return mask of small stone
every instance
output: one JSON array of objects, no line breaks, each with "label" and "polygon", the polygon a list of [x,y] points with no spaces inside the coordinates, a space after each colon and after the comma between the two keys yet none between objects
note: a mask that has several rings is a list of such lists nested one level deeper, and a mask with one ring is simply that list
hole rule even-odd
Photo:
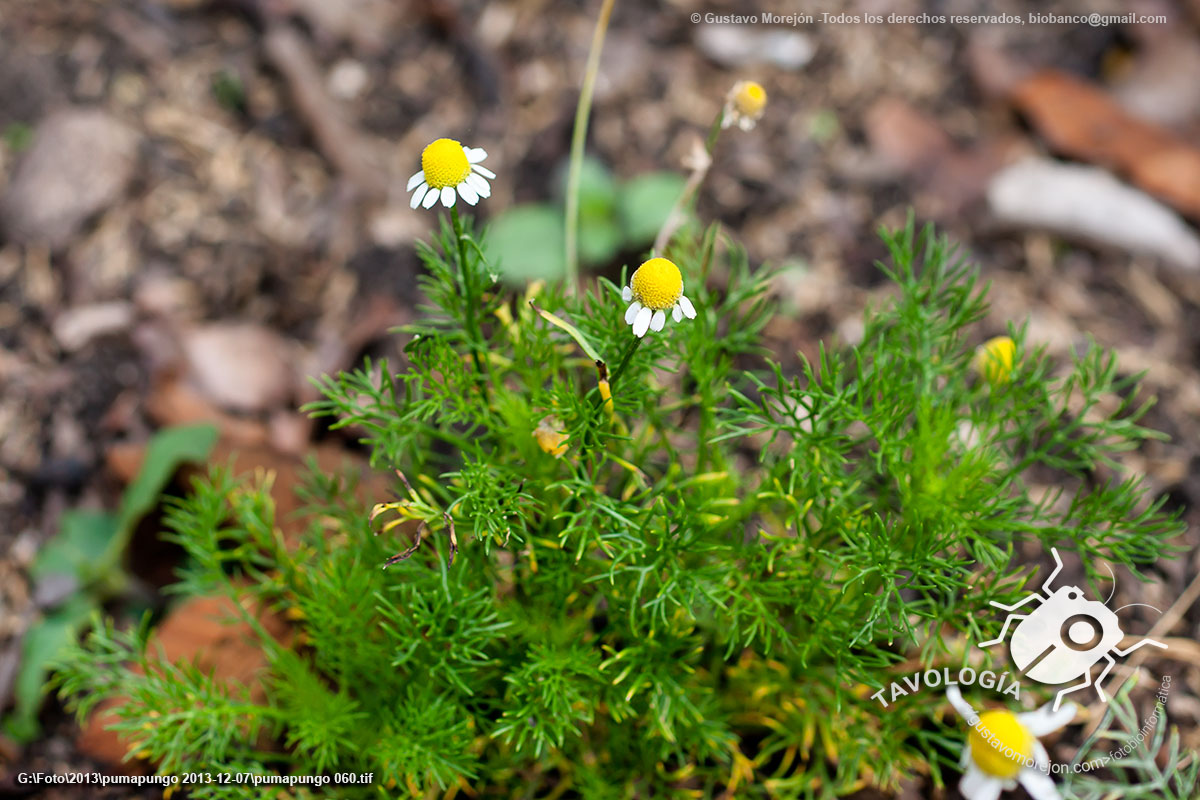
[{"label": "small stone", "polygon": [[217,405],[232,410],[253,412],[278,407],[287,403],[294,391],[293,345],[270,329],[249,323],[213,323],[188,329],[182,336],[183,350],[194,382]]},{"label": "small stone", "polygon": [[79,350],[97,337],[125,330],[132,324],[134,317],[134,310],[132,305],[126,302],[117,301],[106,303],[100,303],[69,309],[58,316],[53,325],[53,331],[56,339],[64,350],[70,352]]},{"label": "small stone", "polygon": [[66,245],[88,218],[115,202],[125,190],[133,174],[139,138],[131,129],[101,110],[77,108],[55,112],[37,127],[31,149],[18,164],[12,180],[0,201],[0,222],[8,238],[22,244],[42,243],[58,249]]},{"label": "small stone", "polygon": [[730,68],[737,68],[757,64],[769,64],[787,70],[796,71],[807,65],[815,55],[816,47],[811,38],[798,32],[775,29],[761,29],[751,25],[725,24],[706,24],[700,26],[696,34],[696,42],[700,50],[713,61]]}]

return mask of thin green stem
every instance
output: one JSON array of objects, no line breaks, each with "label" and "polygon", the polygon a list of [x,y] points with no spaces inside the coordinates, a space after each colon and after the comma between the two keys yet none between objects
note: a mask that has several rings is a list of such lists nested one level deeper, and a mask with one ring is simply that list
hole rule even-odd
[{"label": "thin green stem", "polygon": [[711,125],[705,141],[705,149],[708,155],[712,156],[718,139],[721,132],[725,114],[725,107],[722,106]]},{"label": "thin green stem", "polygon": [[584,79],[576,111],[571,147],[566,198],[565,241],[566,277],[568,292],[574,292],[578,284],[579,274],[577,243],[581,170],[588,122],[601,53],[609,21],[615,0],[603,0],[590,48]]},{"label": "thin green stem", "polygon": [[[610,373],[608,378],[610,391],[614,390],[618,380],[624,372],[632,357],[642,342],[644,338],[634,336],[622,356],[615,370]],[[597,398],[598,402],[593,406],[588,416],[589,428],[605,405],[605,399],[598,394]],[[585,445],[584,452],[588,449]]]},{"label": "thin green stem", "polygon": [[704,384],[701,388],[701,397],[699,413],[700,417],[697,435],[697,472],[704,473],[709,461],[709,437],[714,421],[714,416],[712,408],[714,401],[708,384]]},{"label": "thin green stem", "polygon": [[623,373],[630,360],[642,342],[644,337],[640,337],[634,336],[630,344],[627,348],[616,368],[610,375],[609,381],[610,391],[615,387],[619,378]]},{"label": "thin green stem", "polygon": [[465,233],[456,208],[452,206],[450,210],[458,251],[459,272],[463,282],[466,309],[469,344],[475,365],[480,389],[486,399],[488,393],[484,377],[486,373],[481,355],[483,340],[479,322],[476,316],[475,277],[468,267],[468,259],[467,255],[469,238]]}]

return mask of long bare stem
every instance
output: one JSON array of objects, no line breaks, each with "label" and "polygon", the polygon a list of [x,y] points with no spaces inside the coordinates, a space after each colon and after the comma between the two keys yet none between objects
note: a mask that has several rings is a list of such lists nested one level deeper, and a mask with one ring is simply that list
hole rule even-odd
[{"label": "long bare stem", "polygon": [[576,112],[572,139],[566,195],[565,246],[567,290],[572,293],[578,285],[579,271],[577,244],[579,197],[581,170],[587,127],[602,48],[615,0],[603,0],[594,32]]}]

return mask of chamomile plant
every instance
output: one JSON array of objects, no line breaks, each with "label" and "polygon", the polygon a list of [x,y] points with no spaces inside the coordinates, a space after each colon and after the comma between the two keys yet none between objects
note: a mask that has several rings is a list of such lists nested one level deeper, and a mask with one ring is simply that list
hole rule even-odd
[{"label": "chamomile plant", "polygon": [[[394,491],[356,489],[347,476],[313,471],[305,486],[307,531],[298,544],[286,545],[263,476],[237,476],[218,466],[169,507],[166,530],[187,553],[176,593],[227,593],[240,609],[268,606],[293,621],[285,644],[243,614],[266,656],[260,691],[159,661],[147,631],[99,626],[61,667],[60,688],[81,715],[118,696],[116,727],[147,768],[173,774],[246,771],[280,780],[303,775],[371,775],[371,782],[319,790],[340,798],[397,796],[833,797],[923,774],[933,784],[957,782],[962,741],[939,696],[899,698],[883,711],[873,697],[902,667],[964,664],[994,601],[1012,604],[1026,594],[1019,546],[1037,541],[1140,570],[1169,555],[1179,524],[1136,479],[1121,476],[1116,458],[1156,434],[1139,424],[1145,404],[1112,355],[1093,345],[1070,360],[1052,359],[1018,324],[980,351],[987,298],[972,265],[930,230],[884,233],[893,299],[864,312],[862,340],[850,347],[828,342],[801,353],[766,351],[761,333],[778,317],[770,274],[717,228],[681,230],[667,251],[618,276],[579,287],[535,283],[516,293],[497,285],[485,232],[452,207],[419,251],[426,267],[423,316],[400,333],[404,356],[324,377],[312,413],[359,442]],[[970,739],[967,789],[989,799],[1017,781],[1051,798],[1044,779]],[[1040,764],[1039,735],[1066,720],[1003,713],[986,717],[1008,747]],[[454,170],[424,163],[421,178],[439,198],[471,177],[471,151],[451,152]],[[194,797],[259,797],[260,787],[205,783],[191,788]],[[1030,491],[1034,471],[1062,487],[1052,498]]]}]

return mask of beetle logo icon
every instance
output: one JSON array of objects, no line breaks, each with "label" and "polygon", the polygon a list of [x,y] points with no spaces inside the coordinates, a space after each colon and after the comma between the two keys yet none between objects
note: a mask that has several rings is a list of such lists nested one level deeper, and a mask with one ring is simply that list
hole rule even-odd
[{"label": "beetle logo icon", "polygon": [[[1013,620],[1020,620],[1012,634],[1009,651],[1019,673],[1043,684],[1057,685],[1082,678],[1082,682],[1058,691],[1053,708],[1058,711],[1064,695],[1093,685],[1101,701],[1108,702],[1102,684],[1115,663],[1113,655],[1123,657],[1147,644],[1166,649],[1166,644],[1145,637],[1125,650],[1117,646],[1124,636],[1115,612],[1107,607],[1106,602],[1087,600],[1079,586],[1064,586],[1052,591],[1051,585],[1063,566],[1056,549],[1051,548],[1056,567],[1042,585],[1042,593],[1035,592],[1011,606],[992,601],[992,605],[1011,613],[1036,600],[1042,602],[1027,614],[1009,613],[997,638],[980,643],[979,647],[990,647],[1003,641]],[[1100,661],[1107,662],[1094,682],[1089,670]]]}]

